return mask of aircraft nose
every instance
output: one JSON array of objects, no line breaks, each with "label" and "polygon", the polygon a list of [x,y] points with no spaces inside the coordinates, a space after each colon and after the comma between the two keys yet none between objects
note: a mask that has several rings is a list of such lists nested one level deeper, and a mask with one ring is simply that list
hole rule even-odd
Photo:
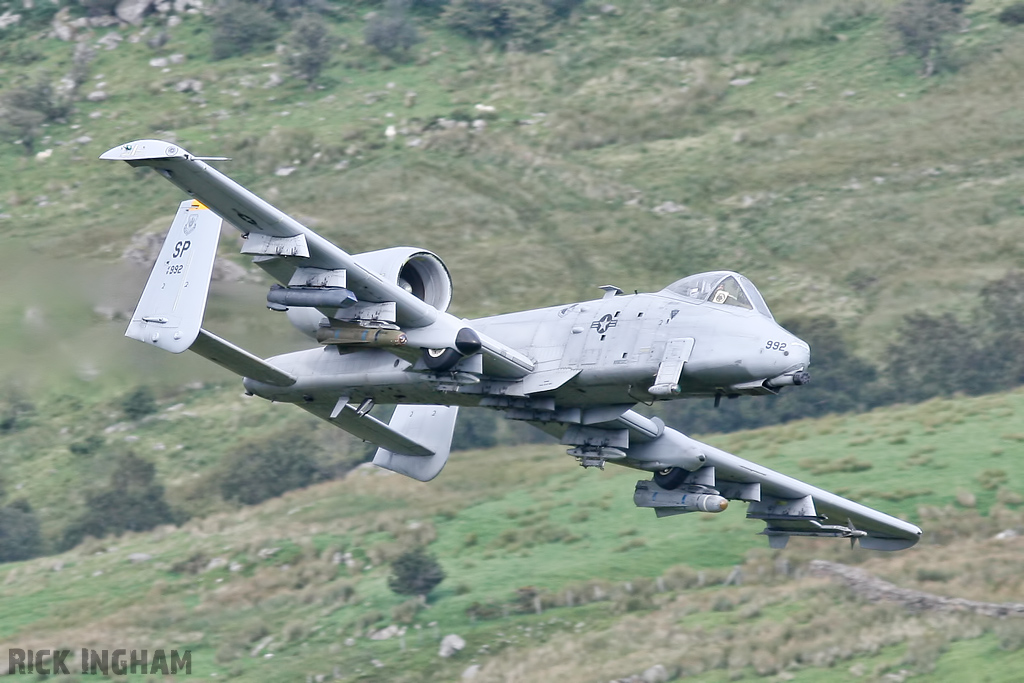
[{"label": "aircraft nose", "polygon": [[792,365],[801,364],[806,371],[810,363],[811,357],[809,344],[798,338],[793,336],[789,346],[790,354],[789,360]]},{"label": "aircraft nose", "polygon": [[787,332],[785,336],[788,340],[781,358],[776,359],[773,372],[779,374],[766,381],[766,385],[773,388],[779,388],[785,386],[799,386],[810,382],[810,376],[807,370],[810,363],[810,348],[808,344],[794,335]]}]

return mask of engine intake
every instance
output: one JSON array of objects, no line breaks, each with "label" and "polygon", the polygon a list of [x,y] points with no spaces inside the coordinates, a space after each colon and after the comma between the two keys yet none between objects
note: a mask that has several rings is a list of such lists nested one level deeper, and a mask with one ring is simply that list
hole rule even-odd
[{"label": "engine intake", "polygon": [[436,254],[423,249],[412,247],[395,247],[386,249],[354,255],[353,259],[366,269],[380,276],[386,281],[396,284],[426,303],[441,311],[446,311],[451,302],[453,286],[450,274],[444,263]]}]

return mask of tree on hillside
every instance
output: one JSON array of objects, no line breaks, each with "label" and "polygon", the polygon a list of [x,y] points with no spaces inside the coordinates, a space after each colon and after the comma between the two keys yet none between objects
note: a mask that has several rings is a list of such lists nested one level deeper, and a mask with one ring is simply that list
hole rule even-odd
[{"label": "tree on hillside", "polygon": [[387,0],[382,11],[375,15],[368,23],[364,32],[364,39],[366,44],[385,54],[394,55],[399,52],[403,53],[420,41],[418,32],[408,13],[409,5],[409,0]]},{"label": "tree on hillside", "polygon": [[294,75],[306,82],[311,89],[323,70],[329,63],[338,44],[338,40],[330,31],[321,17],[307,13],[296,20],[286,39],[287,50],[284,61]]},{"label": "tree on hillside", "polygon": [[928,77],[941,68],[947,55],[951,35],[965,26],[962,10],[966,2],[949,0],[904,0],[889,16],[889,26],[895,35],[903,51],[922,60],[922,77]]},{"label": "tree on hillside", "polygon": [[44,123],[59,121],[65,118],[71,111],[71,98],[66,94],[60,93],[54,88],[50,75],[45,72],[33,78],[23,77],[17,84],[0,94],[0,138],[21,145],[28,156],[34,152],[36,140]]},{"label": "tree on hillside", "polygon": [[67,527],[61,544],[64,549],[74,547],[86,536],[101,537],[110,533],[119,534],[125,531],[142,531],[175,521],[175,517],[164,498],[164,488],[156,482],[156,470],[154,465],[130,452],[118,456],[113,463],[113,471],[106,485],[86,492],[86,512],[81,518]]},{"label": "tree on hillside", "polygon": [[29,559],[39,554],[42,545],[39,521],[28,501],[20,500],[0,509],[0,562],[11,562]]},{"label": "tree on hillside", "polygon": [[447,25],[472,37],[489,39],[504,43],[515,42],[526,46],[537,42],[540,33],[551,21],[553,17],[552,8],[542,0],[452,0],[441,17]]},{"label": "tree on hillside", "polygon": [[313,455],[316,450],[316,444],[306,433],[287,429],[269,437],[258,437],[240,443],[224,456],[218,474],[221,493],[225,500],[235,500],[246,505],[253,505],[291,490],[307,486],[320,478],[321,474]]},{"label": "tree on hillside", "polygon": [[280,22],[268,12],[253,4],[238,0],[220,0],[213,10],[212,15],[214,28],[212,34],[214,59],[222,59],[243,54],[264,46],[277,37]]},{"label": "tree on hillside", "polygon": [[393,592],[404,595],[427,596],[445,577],[445,572],[435,557],[427,553],[422,546],[398,556],[391,564],[392,573],[388,579],[388,586]]},{"label": "tree on hillside", "polygon": [[895,393],[894,400],[920,401],[937,396],[948,396],[958,392],[978,394],[995,389],[982,342],[975,330],[963,324],[952,314],[932,315],[921,311],[906,316],[896,339],[888,348],[887,356],[890,382]]}]

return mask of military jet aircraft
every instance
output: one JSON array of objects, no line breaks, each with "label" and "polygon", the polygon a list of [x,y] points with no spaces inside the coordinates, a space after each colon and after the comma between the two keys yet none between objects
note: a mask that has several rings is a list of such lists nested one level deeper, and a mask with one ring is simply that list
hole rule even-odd
[{"label": "military jet aircraft", "polygon": [[[719,513],[733,500],[748,502],[747,518],[762,520],[771,547],[783,548],[791,536],[839,537],[875,550],[899,550],[915,545],[922,533],[916,526],[697,441],[634,409],[638,405],[682,398],[773,394],[809,381],[810,346],[778,325],[756,287],[739,273],[720,271],[688,276],[657,292],[629,295],[608,284],[599,299],[470,320],[448,314],[453,280],[441,259],[429,250],[402,246],[352,256],[206,163],[223,158],[196,157],[172,142],[140,139],[115,147],[99,157],[153,169],[191,197],[180,205],[125,336],[176,353],[192,351],[242,376],[247,392],[269,400],[292,403],[377,447],[374,464],[424,482],[436,477],[447,463],[458,407],[484,407],[502,411],[507,419],[522,420],[556,437],[583,467],[626,466],[653,475],[635,485],[634,504],[653,509],[659,517],[697,511]],[[278,282],[268,291],[267,304],[319,344],[315,348],[263,359],[201,328],[222,219],[242,232],[242,251]],[[397,405],[388,424],[370,414],[376,404]]]}]

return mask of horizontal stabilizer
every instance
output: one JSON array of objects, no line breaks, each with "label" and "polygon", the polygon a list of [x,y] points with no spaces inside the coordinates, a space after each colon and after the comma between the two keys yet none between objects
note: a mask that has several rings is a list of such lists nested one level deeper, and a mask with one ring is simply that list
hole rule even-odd
[{"label": "horizontal stabilizer", "polygon": [[458,406],[422,405],[398,405],[388,427],[414,441],[423,445],[433,453],[429,456],[407,455],[395,452],[384,447],[378,448],[373,460],[374,465],[394,471],[420,481],[430,481],[438,475],[446,463],[449,455],[458,410]]},{"label": "horizontal stabilizer", "polygon": [[174,353],[181,353],[190,347],[199,333],[205,310],[210,281],[218,244],[222,218],[197,201],[188,199],[180,204],[125,335],[129,337]]},{"label": "horizontal stabilizer", "polygon": [[228,342],[205,330],[201,329],[189,350],[239,375],[262,382],[279,386],[288,386],[295,383],[296,377],[274,366],[260,358]]}]

